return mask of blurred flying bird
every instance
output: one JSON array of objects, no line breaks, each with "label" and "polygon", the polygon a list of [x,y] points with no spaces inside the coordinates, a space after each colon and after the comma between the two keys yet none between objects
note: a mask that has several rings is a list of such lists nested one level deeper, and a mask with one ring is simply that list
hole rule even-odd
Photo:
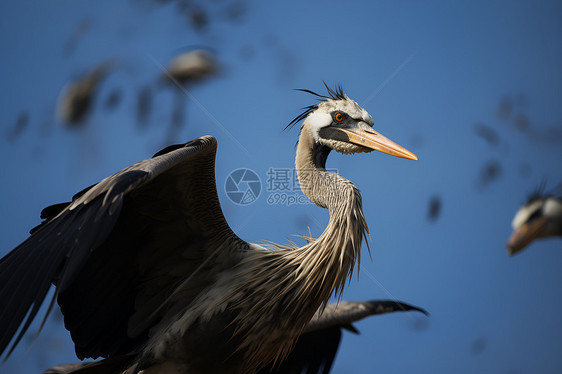
[{"label": "blurred flying bird", "polygon": [[482,353],[486,348],[486,339],[482,337],[475,339],[471,344],[470,350],[472,354],[476,355]]},{"label": "blurred flying bird", "polygon": [[75,50],[83,36],[92,28],[93,22],[91,19],[83,19],[74,30],[69,38],[65,44],[63,48],[63,56],[69,56]]},{"label": "blurred flying bird", "polygon": [[[559,124],[555,124],[548,127],[534,123],[525,112],[528,101],[527,97],[522,94],[515,94],[510,96],[504,96],[500,101],[498,108],[498,116],[509,124],[511,128],[526,136],[529,139],[536,143],[558,146],[562,141],[562,128]],[[485,137],[486,135],[482,132],[482,129],[478,129],[480,136]]]},{"label": "blurred flying bird", "polygon": [[427,216],[429,221],[432,222],[437,220],[441,212],[442,202],[442,201],[439,195],[436,195],[432,196],[429,202],[428,214]]},{"label": "blurred flying bird", "polygon": [[204,8],[199,5],[192,2],[192,1],[181,0],[176,2],[176,8],[177,10],[176,14],[182,14],[186,19],[188,25],[193,27],[197,31],[204,31],[207,27],[209,23],[209,18]]},{"label": "blurred flying bird", "polygon": [[530,131],[531,127],[530,126],[530,121],[528,117],[524,114],[520,113],[513,118],[513,125],[517,130],[522,132],[526,132]]},{"label": "blurred flying bird", "polygon": [[247,12],[248,7],[246,2],[239,0],[230,2],[225,12],[226,19],[232,22],[241,22],[244,16]]},{"label": "blurred flying bird", "polygon": [[193,7],[195,8],[190,9],[188,13],[188,20],[190,25],[192,25],[195,30],[199,31],[203,31],[208,25],[209,21],[208,17],[206,13],[203,9],[198,7]]},{"label": "blurred flying bird", "polygon": [[163,77],[167,82],[171,78],[183,84],[203,80],[215,74],[218,70],[218,66],[215,57],[211,51],[200,49],[196,49],[180,55],[172,59],[169,63],[167,69],[167,77]]},{"label": "blurred flying bird", "polygon": [[558,125],[557,126],[553,126],[546,129],[545,134],[545,140],[550,143],[553,144],[559,144],[562,140],[562,126]]},{"label": "blurred flying bird", "polygon": [[426,330],[430,327],[429,319],[411,319],[410,322],[409,326],[413,331],[418,332],[422,332]]},{"label": "blurred flying bird", "polygon": [[497,132],[495,130],[485,124],[479,123],[475,125],[475,131],[476,135],[484,139],[489,145],[493,146],[497,146],[499,143],[499,136]]},{"label": "blurred flying bird", "polygon": [[497,108],[497,114],[500,119],[504,120],[508,120],[510,117],[512,113],[513,109],[513,102],[511,98],[507,96],[505,96],[501,98]]},{"label": "blurred flying bird", "polygon": [[524,205],[518,210],[513,219],[512,224],[513,232],[510,237],[507,244],[508,254],[513,255],[521,251],[536,239],[546,238],[556,236],[562,236],[562,197],[560,185],[555,191],[559,193],[546,194],[542,193],[542,188],[532,195]]},{"label": "blurred flying bird", "polygon": [[15,123],[12,128],[8,129],[5,134],[6,140],[11,143],[17,139],[23,132],[27,128],[29,121],[29,116],[28,112],[24,110],[20,112]]},{"label": "blurred flying bird", "polygon": [[63,123],[72,127],[82,123],[90,111],[93,99],[102,80],[107,76],[114,66],[114,60],[108,60],[98,65],[92,70],[73,82],[66,85],[59,95],[57,103],[57,118]]},{"label": "blurred flying bird", "polygon": [[152,91],[150,86],[146,85],[139,90],[137,94],[137,108],[136,112],[137,114],[137,123],[138,127],[145,127],[148,123],[150,115],[152,108]]},{"label": "blurred flying bird", "polygon": [[193,26],[195,30],[199,31],[203,31],[207,26],[209,22],[208,17],[205,11],[201,8],[194,8],[196,9],[192,9],[189,13],[189,23]]},{"label": "blurred flying bird", "polygon": [[104,105],[106,109],[110,109],[111,110],[116,108],[119,104],[121,100],[122,94],[121,90],[118,88],[114,88],[109,94],[105,100]]},{"label": "blurred flying bird", "polygon": [[528,104],[528,99],[526,95],[521,93],[513,93],[501,97],[497,107],[496,113],[500,119],[505,121],[509,121],[515,113],[520,113],[525,110]]},{"label": "blurred flying bird", "polygon": [[480,188],[484,188],[488,186],[492,182],[499,178],[502,173],[502,168],[500,164],[495,160],[490,160],[484,165],[482,169],[478,180],[478,184]]},{"label": "blurred flying bird", "polygon": [[172,111],[171,121],[168,130],[167,139],[167,143],[176,142],[185,120],[185,110],[186,106],[184,93],[178,90],[175,90],[174,101],[174,105]]},{"label": "blurred flying bird", "polygon": [[317,205],[329,210],[330,216],[327,228],[317,239],[310,238],[304,247],[276,245],[269,249],[241,240],[229,227],[222,213],[216,190],[214,164],[217,142],[212,136],[205,136],[182,145],[169,146],[150,159],[135,164],[76,194],[71,202],[53,205],[42,210],[43,223],[32,230],[30,237],[0,260],[0,353],[4,353],[13,339],[8,356],[24,335],[40,308],[52,283],[57,287],[46,316],[57,300],[79,358],[109,357],[99,364],[99,372],[158,373],[168,371],[176,373],[252,373],[269,364],[281,362],[288,354],[318,309],[327,304],[332,294],[339,298],[360,257],[361,244],[368,234],[359,191],[349,180],[325,170],[326,161],[331,150],[346,154],[377,151],[416,161],[416,156],[372,129],[373,119],[363,108],[347,97],[340,87],[326,96],[303,90],[316,96],[320,102],[308,107],[286,127],[302,122],[296,156],[296,168],[302,192]]},{"label": "blurred flying bird", "polygon": [[[359,331],[351,324],[367,317],[396,312],[417,311],[429,315],[425,310],[402,302],[386,300],[374,300],[366,302],[352,302],[346,301],[335,304],[328,304],[324,310],[319,309],[297,341],[294,348],[281,365],[273,367],[269,366],[262,369],[260,373],[282,374],[301,373],[312,374],[329,373],[337,352],[342,336],[342,330],[347,330],[359,335]],[[85,373],[85,367],[99,365],[95,363],[76,363],[74,364],[63,364],[49,369],[43,374],[56,374]]]}]

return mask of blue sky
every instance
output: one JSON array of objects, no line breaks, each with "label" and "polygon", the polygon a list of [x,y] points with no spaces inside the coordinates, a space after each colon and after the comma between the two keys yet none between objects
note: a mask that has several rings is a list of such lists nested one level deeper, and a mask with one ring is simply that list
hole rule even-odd
[{"label": "blue sky", "polygon": [[[292,88],[323,90],[322,80],[332,86],[341,82],[346,92],[374,117],[374,128],[418,155],[419,161],[413,162],[373,153],[353,156],[331,154],[327,165],[355,183],[362,192],[365,214],[371,230],[372,262],[364,248],[362,268],[343,295],[345,300],[398,299],[427,309],[432,316],[397,314],[368,319],[357,324],[362,335],[345,334],[334,368],[335,373],[363,372],[558,373],[562,364],[559,352],[562,339],[560,241],[540,241],[511,259],[504,250],[514,212],[544,178],[551,188],[561,182],[562,84],[562,8],[558,2],[506,1],[439,1],[247,2],[240,19],[228,20],[226,2],[199,3],[211,20],[203,32],[189,27],[173,1],[161,6],[146,0],[138,2],[21,2],[0,4],[0,130],[0,156],[3,160],[0,188],[0,253],[6,253],[26,238],[29,229],[39,223],[39,211],[46,205],[68,200],[74,193],[136,161],[149,157],[163,146],[176,88],[157,89],[147,130],[139,132],[136,120],[136,94],[145,84],[156,88],[162,66],[179,52],[202,45],[215,51],[222,68],[219,76],[188,89],[196,101],[185,98],[186,118],[178,143],[209,133],[219,140],[216,171],[219,194],[229,225],[244,239],[252,242],[300,240],[293,234],[320,235],[329,217],[326,211],[309,204],[267,204],[267,190],[253,203],[244,207],[231,203],[223,188],[230,171],[248,167],[260,177],[265,188],[268,168],[292,168],[297,130],[281,131],[304,107],[314,102],[313,98]],[[91,115],[81,128],[70,130],[55,121],[54,106],[60,89],[72,78],[115,55],[118,68],[101,84]],[[75,361],[72,344],[60,322],[53,318],[28,353],[32,335],[0,370],[34,373],[54,364]],[[73,53],[64,55],[64,44],[80,23],[90,24]],[[29,124],[15,140],[6,137],[22,111],[28,112]],[[427,220],[428,201],[437,194],[442,200],[442,213],[434,223]],[[475,132],[479,123],[496,132],[500,142],[493,147]],[[117,88],[123,96],[117,108],[108,110],[103,101]],[[486,164],[500,169],[499,176],[486,183],[480,179]],[[498,116],[500,100],[513,103],[510,115]],[[519,132],[513,123],[526,118],[529,130]]]}]

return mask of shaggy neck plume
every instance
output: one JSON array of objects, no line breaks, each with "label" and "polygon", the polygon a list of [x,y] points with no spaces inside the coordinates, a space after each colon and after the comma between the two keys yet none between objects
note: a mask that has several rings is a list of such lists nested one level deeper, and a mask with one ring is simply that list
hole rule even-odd
[{"label": "shaggy neck plume", "polygon": [[336,291],[336,296],[340,296],[346,281],[353,271],[355,263],[360,261],[360,252],[362,240],[368,233],[368,228],[363,214],[361,197],[360,193],[353,183],[335,173],[325,171],[325,164],[330,148],[315,142],[310,132],[303,128],[297,150],[295,163],[300,185],[303,192],[309,199],[317,205],[328,209],[330,218],[327,228],[318,239],[311,239],[309,244],[299,249],[302,271],[308,273],[307,284],[316,284],[323,299],[327,302],[332,292]]}]

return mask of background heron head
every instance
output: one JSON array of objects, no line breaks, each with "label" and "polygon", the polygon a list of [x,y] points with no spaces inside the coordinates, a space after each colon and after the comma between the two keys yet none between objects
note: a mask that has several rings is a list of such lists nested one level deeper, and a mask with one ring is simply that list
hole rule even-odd
[{"label": "background heron head", "polygon": [[507,244],[509,254],[512,255],[517,253],[530,244],[533,240],[553,236],[558,236],[562,235],[562,200],[552,196],[532,196],[518,211],[514,217],[512,222],[513,232]]}]

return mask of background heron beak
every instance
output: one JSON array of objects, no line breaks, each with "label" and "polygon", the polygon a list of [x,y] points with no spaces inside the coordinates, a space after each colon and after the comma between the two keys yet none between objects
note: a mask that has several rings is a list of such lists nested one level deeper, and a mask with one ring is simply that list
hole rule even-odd
[{"label": "background heron beak", "polygon": [[523,249],[528,245],[534,240],[541,237],[540,233],[547,221],[547,219],[543,217],[528,223],[523,224],[520,228],[514,231],[510,237],[507,244],[508,252],[509,255],[513,255],[517,253]]},{"label": "background heron beak", "polygon": [[418,160],[417,156],[401,146],[382,135],[376,132],[369,127],[368,129],[363,128],[353,129],[339,129],[342,131],[348,136],[349,142],[358,145],[374,150],[382,152],[398,157],[414,160]]}]

